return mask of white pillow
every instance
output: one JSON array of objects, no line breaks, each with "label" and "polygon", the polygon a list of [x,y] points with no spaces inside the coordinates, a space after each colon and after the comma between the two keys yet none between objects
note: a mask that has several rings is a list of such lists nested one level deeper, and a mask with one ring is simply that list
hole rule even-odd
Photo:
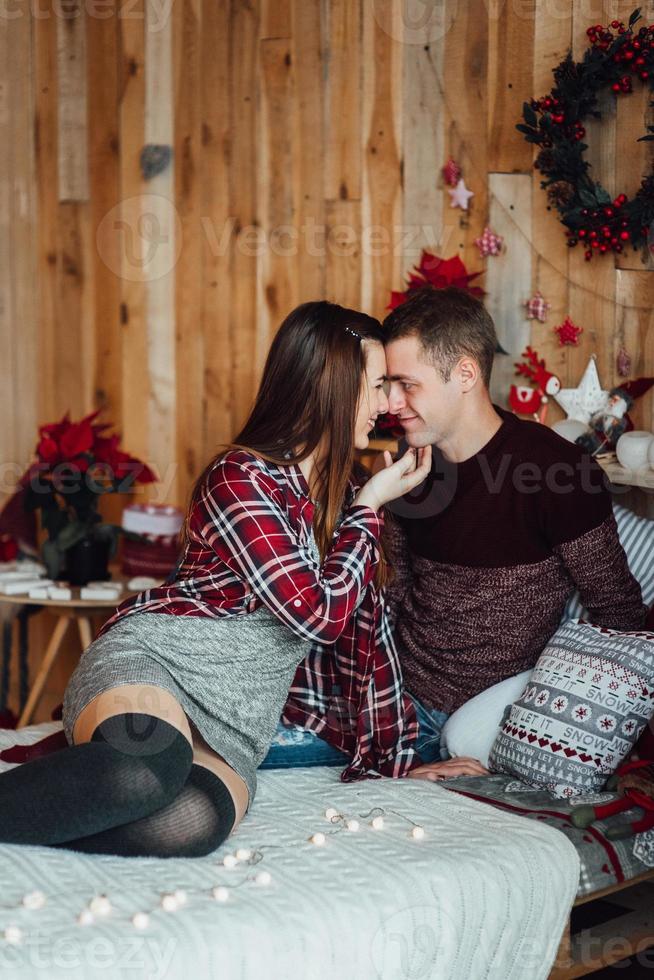
[{"label": "white pillow", "polygon": [[505,708],[521,697],[532,672],[532,667],[516,675],[512,676],[486,689],[465,703],[449,716],[442,730],[441,737],[441,747],[446,748],[451,757],[468,756],[478,760],[488,768],[489,752],[496,738]]},{"label": "white pillow", "polygon": [[[619,540],[625,552],[630,570],[640,585],[643,601],[648,607],[654,602],[654,563],[652,559],[654,554],[654,521],[641,517],[624,507],[614,504],[613,509],[618,529]],[[560,623],[574,619],[589,618],[588,612],[582,606],[579,593],[575,592],[568,601]]]}]

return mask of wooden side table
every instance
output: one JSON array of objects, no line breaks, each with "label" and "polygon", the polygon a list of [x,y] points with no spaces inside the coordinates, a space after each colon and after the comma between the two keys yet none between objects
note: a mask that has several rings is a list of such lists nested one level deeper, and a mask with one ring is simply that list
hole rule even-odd
[{"label": "wooden side table", "polygon": [[62,644],[71,622],[75,619],[83,652],[92,641],[93,635],[91,619],[93,615],[115,609],[123,600],[135,593],[124,591],[118,599],[112,598],[105,600],[81,600],[79,588],[72,588],[72,598],[68,600],[55,600],[32,599],[25,595],[0,595],[0,603],[22,607],[35,606],[40,609],[51,608],[57,616],[57,620],[42,660],[30,689],[28,697],[18,722],[18,728],[29,725],[51,670],[61,650]]}]

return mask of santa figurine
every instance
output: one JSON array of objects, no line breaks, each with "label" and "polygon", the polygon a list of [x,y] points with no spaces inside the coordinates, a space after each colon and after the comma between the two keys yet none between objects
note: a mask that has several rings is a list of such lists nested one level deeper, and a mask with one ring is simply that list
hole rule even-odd
[{"label": "santa figurine", "polygon": [[589,431],[578,436],[575,442],[591,455],[613,452],[618,440],[623,433],[633,427],[627,414],[633,405],[634,399],[624,386],[617,386],[611,390],[605,407],[591,416],[589,423]]}]

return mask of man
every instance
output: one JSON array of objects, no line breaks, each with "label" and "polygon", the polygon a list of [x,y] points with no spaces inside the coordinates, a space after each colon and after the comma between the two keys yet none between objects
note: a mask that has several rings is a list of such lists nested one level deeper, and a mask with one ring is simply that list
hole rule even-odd
[{"label": "man", "polygon": [[432,472],[420,491],[389,505],[395,513],[391,562],[397,574],[389,595],[405,684],[417,704],[421,726],[431,724],[433,735],[431,760],[439,758],[439,733],[448,715],[484,689],[532,666],[557,627],[569,596],[578,588],[594,622],[623,631],[642,627],[646,613],[639,587],[628,568],[601,468],[586,453],[537,422],[523,420],[491,403],[489,384],[496,342],[493,320],[479,300],[455,286],[439,290],[422,288],[385,319],[387,367],[390,382],[389,411],[399,417],[409,447],[433,446]]}]

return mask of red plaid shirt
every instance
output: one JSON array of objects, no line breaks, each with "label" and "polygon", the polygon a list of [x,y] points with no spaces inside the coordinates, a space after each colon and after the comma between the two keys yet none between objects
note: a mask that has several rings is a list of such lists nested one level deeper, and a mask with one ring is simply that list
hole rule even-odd
[{"label": "red plaid shirt", "polygon": [[298,465],[276,466],[243,451],[230,451],[212,468],[190,516],[190,538],[175,581],[127,598],[100,630],[100,636],[118,620],[137,612],[217,617],[247,614],[263,604],[296,635],[312,643],[310,652],[297,669],[282,716],[284,722],[302,725],[353,757],[341,777],[345,781],[380,773],[397,778],[422,762],[413,748],[418,729],[413,704],[403,690],[401,673],[382,595],[373,583],[382,519],[371,508],[351,504],[358,487],[351,481],[342,520],[334,536],[333,546],[321,566],[309,548],[314,510],[305,478]]}]

